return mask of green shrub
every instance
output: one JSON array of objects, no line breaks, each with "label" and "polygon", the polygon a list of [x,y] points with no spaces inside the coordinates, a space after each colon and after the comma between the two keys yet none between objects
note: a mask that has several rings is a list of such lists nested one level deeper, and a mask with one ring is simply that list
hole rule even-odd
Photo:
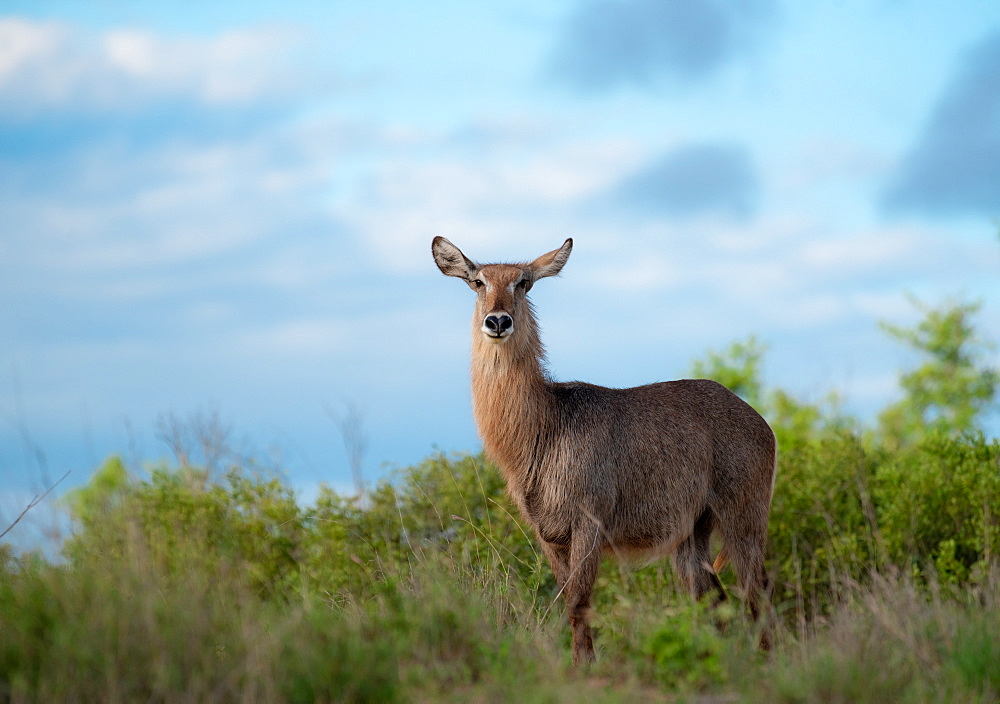
[{"label": "green shrub", "polygon": [[914,447],[895,453],[880,467],[876,492],[879,509],[879,518],[886,547],[895,564],[920,571],[930,566],[936,568],[938,579],[955,584],[965,582],[976,570],[981,573],[987,559],[998,554],[1000,540],[1000,443],[986,441],[981,434],[957,438],[938,433],[927,437]]},{"label": "green shrub", "polygon": [[972,617],[971,612],[958,626],[946,666],[957,675],[957,680],[968,690],[983,698],[984,701],[1000,700],[1000,613],[994,609]]},{"label": "green shrub", "polygon": [[670,688],[705,689],[724,682],[726,677],[722,662],[724,643],[708,619],[695,617],[692,609],[681,608],[666,612],[661,622],[643,636],[639,646],[643,667],[656,682]]},{"label": "green shrub", "polygon": [[1000,586],[994,573],[982,587],[949,597],[931,580],[930,590],[906,577],[874,579],[868,587],[854,586],[848,602],[834,611],[825,623],[812,623],[801,638],[778,653],[765,679],[744,682],[747,697],[763,702],[950,702],[995,701],[999,698],[997,644],[1000,633]]},{"label": "green shrub", "polygon": [[863,579],[870,570],[878,568],[882,558],[876,506],[873,502],[871,487],[884,454],[869,447],[856,435],[841,433],[817,441],[797,444],[780,452],[769,530],[769,556],[774,582],[775,601],[797,603],[796,611],[809,610],[807,614],[795,613],[798,618],[824,612],[835,601],[839,587]]},{"label": "green shrub", "polygon": [[[690,605],[665,562],[632,571],[604,564],[594,605],[599,663],[588,673],[569,668],[569,631],[550,570],[508,504],[497,471],[479,457],[434,457],[376,486],[362,500],[322,491],[315,506],[301,508],[280,480],[234,471],[215,484],[190,467],[154,469],[145,480],[123,474],[112,460],[73,501],[78,523],[62,564],[5,552],[0,563],[0,701],[178,701],[393,701],[416,700],[634,701],[706,694],[731,699],[735,691],[772,701],[958,701],[997,698],[996,642],[1000,642],[997,577],[988,568],[997,546],[991,511],[996,502],[997,445],[978,438],[932,438],[894,454],[857,435],[839,432],[795,445],[783,452],[771,523],[770,563],[780,638],[773,664],[755,654],[755,631],[736,599],[720,613]],[[879,576],[895,572],[903,577],[892,585]],[[723,634],[714,623],[732,618]]]}]

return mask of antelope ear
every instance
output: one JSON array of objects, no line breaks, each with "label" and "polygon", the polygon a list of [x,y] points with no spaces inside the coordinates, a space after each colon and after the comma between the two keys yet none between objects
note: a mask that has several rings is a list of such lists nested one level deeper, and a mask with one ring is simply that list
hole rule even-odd
[{"label": "antelope ear", "polygon": [[573,243],[572,239],[568,238],[560,248],[543,255],[530,264],[528,268],[532,271],[534,280],[546,277],[558,275],[561,270],[567,261],[572,249]]},{"label": "antelope ear", "polygon": [[478,267],[461,252],[457,247],[444,237],[438,236],[432,240],[432,253],[436,264],[443,274],[469,281],[475,277]]}]

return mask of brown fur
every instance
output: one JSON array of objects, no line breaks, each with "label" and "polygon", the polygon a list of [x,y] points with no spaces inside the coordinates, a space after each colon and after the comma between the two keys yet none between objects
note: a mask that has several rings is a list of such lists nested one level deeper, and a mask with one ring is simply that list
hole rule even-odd
[{"label": "brown fur", "polygon": [[[669,555],[679,576],[695,599],[715,590],[719,601],[727,597],[716,573],[729,560],[755,619],[768,596],[764,561],[767,528],[776,462],[776,441],[770,426],[747,404],[714,380],[681,380],[625,389],[606,388],[581,382],[558,383],[548,379],[535,313],[525,294],[538,279],[558,274],[571,252],[572,241],[528,264],[476,265],[447,240],[438,236],[431,245],[435,260],[442,273],[464,279],[478,294],[473,320],[472,389],[474,413],[485,452],[501,469],[510,495],[534,529],[566,601],[573,637],[574,662],[593,660],[594,653],[588,617],[592,592],[602,555],[607,552],[629,562]],[[720,532],[724,547],[712,568],[708,544],[714,529]],[[505,337],[495,335],[508,321],[512,323]],[[765,627],[761,645],[770,646]]]}]

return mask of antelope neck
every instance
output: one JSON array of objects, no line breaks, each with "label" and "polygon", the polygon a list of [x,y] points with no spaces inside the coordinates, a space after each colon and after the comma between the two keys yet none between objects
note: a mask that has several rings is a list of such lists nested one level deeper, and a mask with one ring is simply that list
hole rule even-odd
[{"label": "antelope neck", "polygon": [[474,333],[472,356],[472,393],[475,418],[486,453],[510,477],[524,472],[531,463],[536,437],[547,425],[553,398],[543,369],[543,360],[535,331],[534,321],[522,315],[515,323],[516,334],[502,344],[485,339],[477,329]]}]

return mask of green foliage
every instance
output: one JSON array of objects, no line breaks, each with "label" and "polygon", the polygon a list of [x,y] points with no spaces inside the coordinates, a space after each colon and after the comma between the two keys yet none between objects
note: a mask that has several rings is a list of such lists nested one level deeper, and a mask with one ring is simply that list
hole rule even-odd
[{"label": "green foliage", "polygon": [[929,431],[956,435],[974,430],[978,419],[995,398],[1000,377],[998,370],[984,361],[994,346],[979,339],[971,319],[981,306],[977,303],[949,303],[940,308],[931,308],[914,301],[925,315],[914,329],[883,323],[882,328],[894,338],[924,355],[926,359],[921,365],[899,377],[904,398],[887,408],[880,416],[880,427],[887,442],[894,446],[912,444]]},{"label": "green foliage", "polygon": [[854,587],[848,602],[821,625],[812,624],[800,640],[777,654],[767,676],[756,681],[745,691],[749,700],[764,702],[944,702],[997,701],[1000,696],[998,681],[997,637],[1000,632],[1000,584],[995,573],[982,586],[946,597],[937,589],[925,590],[906,578],[878,578],[865,588]]},{"label": "green foliage", "polygon": [[280,699],[291,704],[307,704],[319,701],[387,702],[399,701],[403,693],[398,670],[398,655],[393,643],[382,634],[375,633],[372,625],[356,619],[351,619],[329,608],[320,606],[301,610],[293,621],[283,624],[290,630],[277,646],[272,665],[281,669],[275,688],[280,691]]},{"label": "green foliage", "polygon": [[96,472],[94,481],[69,496],[68,502],[78,526],[76,534],[66,544],[65,553],[73,562],[84,563],[93,560],[114,561],[143,559],[163,568],[168,575],[195,569],[241,569],[252,588],[279,596],[298,584],[298,550],[303,530],[302,513],[291,490],[276,479],[252,479],[236,468],[228,473],[224,484],[210,484],[205,471],[185,466],[176,470],[160,467],[153,469],[148,480],[140,481],[127,477],[120,459],[112,457]]},{"label": "green foliage", "polygon": [[946,667],[956,675],[956,679],[969,691],[986,699],[1000,700],[1000,640],[997,636],[1000,631],[1000,613],[995,609],[985,611],[981,617],[971,617],[963,618],[955,630],[954,638],[947,656]]},{"label": "green foliage", "polygon": [[[323,487],[315,506],[302,516],[308,538],[301,544],[302,568],[311,585],[342,601],[365,596],[385,576],[386,570],[401,565],[415,566],[437,555],[445,555],[478,575],[485,588],[535,588],[543,584],[554,590],[554,584],[524,525],[516,518],[499,473],[479,456],[462,456],[451,459],[439,454],[376,485],[361,502],[356,498],[344,498]],[[490,578],[496,570],[505,577],[499,584]]]},{"label": "green foliage", "polygon": [[835,646],[822,647],[810,653],[795,667],[783,668],[774,689],[764,701],[778,703],[841,702],[845,704],[864,702],[921,701],[917,694],[913,667],[899,667],[900,663],[908,664],[904,658],[889,658],[900,662],[887,663],[881,642],[872,642],[863,631],[854,635],[861,645],[846,649]]},{"label": "green foliage", "polygon": [[100,521],[107,512],[117,507],[128,484],[128,473],[120,457],[111,456],[94,472],[88,484],[69,492],[63,500],[74,516],[86,525]]},{"label": "green foliage", "polygon": [[781,453],[771,511],[769,551],[776,577],[774,587],[777,601],[794,600],[797,615],[802,617],[824,612],[838,600],[837,591],[839,586],[863,579],[867,572],[882,565],[877,507],[872,500],[872,487],[885,456],[883,452],[867,447],[857,436],[845,433],[813,442],[794,445]]},{"label": "green foliage", "polygon": [[[0,700],[149,700],[385,701],[449,699],[567,701],[643,701],[653,692],[753,694],[762,681],[771,701],[933,700],[941,677],[968,698],[994,696],[997,676],[987,639],[1000,639],[997,578],[989,569],[996,546],[998,444],[981,438],[936,436],[902,452],[891,452],[849,432],[797,445],[785,455],[774,498],[770,557],[779,634],[776,675],[756,658],[754,630],[739,610],[710,612],[687,602],[662,564],[630,572],[604,565],[596,604],[599,662],[588,676],[568,669],[568,632],[549,570],[505,501],[497,471],[479,457],[433,457],[374,487],[362,502],[323,490],[315,506],[301,508],[280,480],[233,470],[217,485],[189,467],[155,469],[145,478],[105,481],[116,461],[107,462],[76,504],[78,526],[61,565],[7,554],[0,566]],[[910,600],[902,608],[872,572],[918,576],[900,584]],[[904,635],[929,653],[918,655],[883,621],[905,611],[913,621]],[[722,634],[713,623],[724,615],[735,619]],[[920,594],[939,594],[925,609]],[[886,651],[901,659],[884,668]]]},{"label": "green foliage", "polygon": [[958,439],[939,432],[928,436],[915,446],[890,455],[880,469],[875,496],[879,509],[879,520],[885,545],[893,562],[904,567],[908,563],[918,570],[933,566],[942,581],[958,584],[966,581],[973,573],[982,572],[990,558],[1000,551],[1000,516],[996,516],[1000,502],[1000,443],[986,441],[981,434]]},{"label": "green foliage", "polygon": [[712,626],[710,619],[697,615],[697,609],[680,607],[666,612],[662,621],[643,635],[638,649],[642,657],[641,664],[651,678],[662,685],[672,688],[703,690],[725,682],[726,674],[723,665],[725,642]]}]

